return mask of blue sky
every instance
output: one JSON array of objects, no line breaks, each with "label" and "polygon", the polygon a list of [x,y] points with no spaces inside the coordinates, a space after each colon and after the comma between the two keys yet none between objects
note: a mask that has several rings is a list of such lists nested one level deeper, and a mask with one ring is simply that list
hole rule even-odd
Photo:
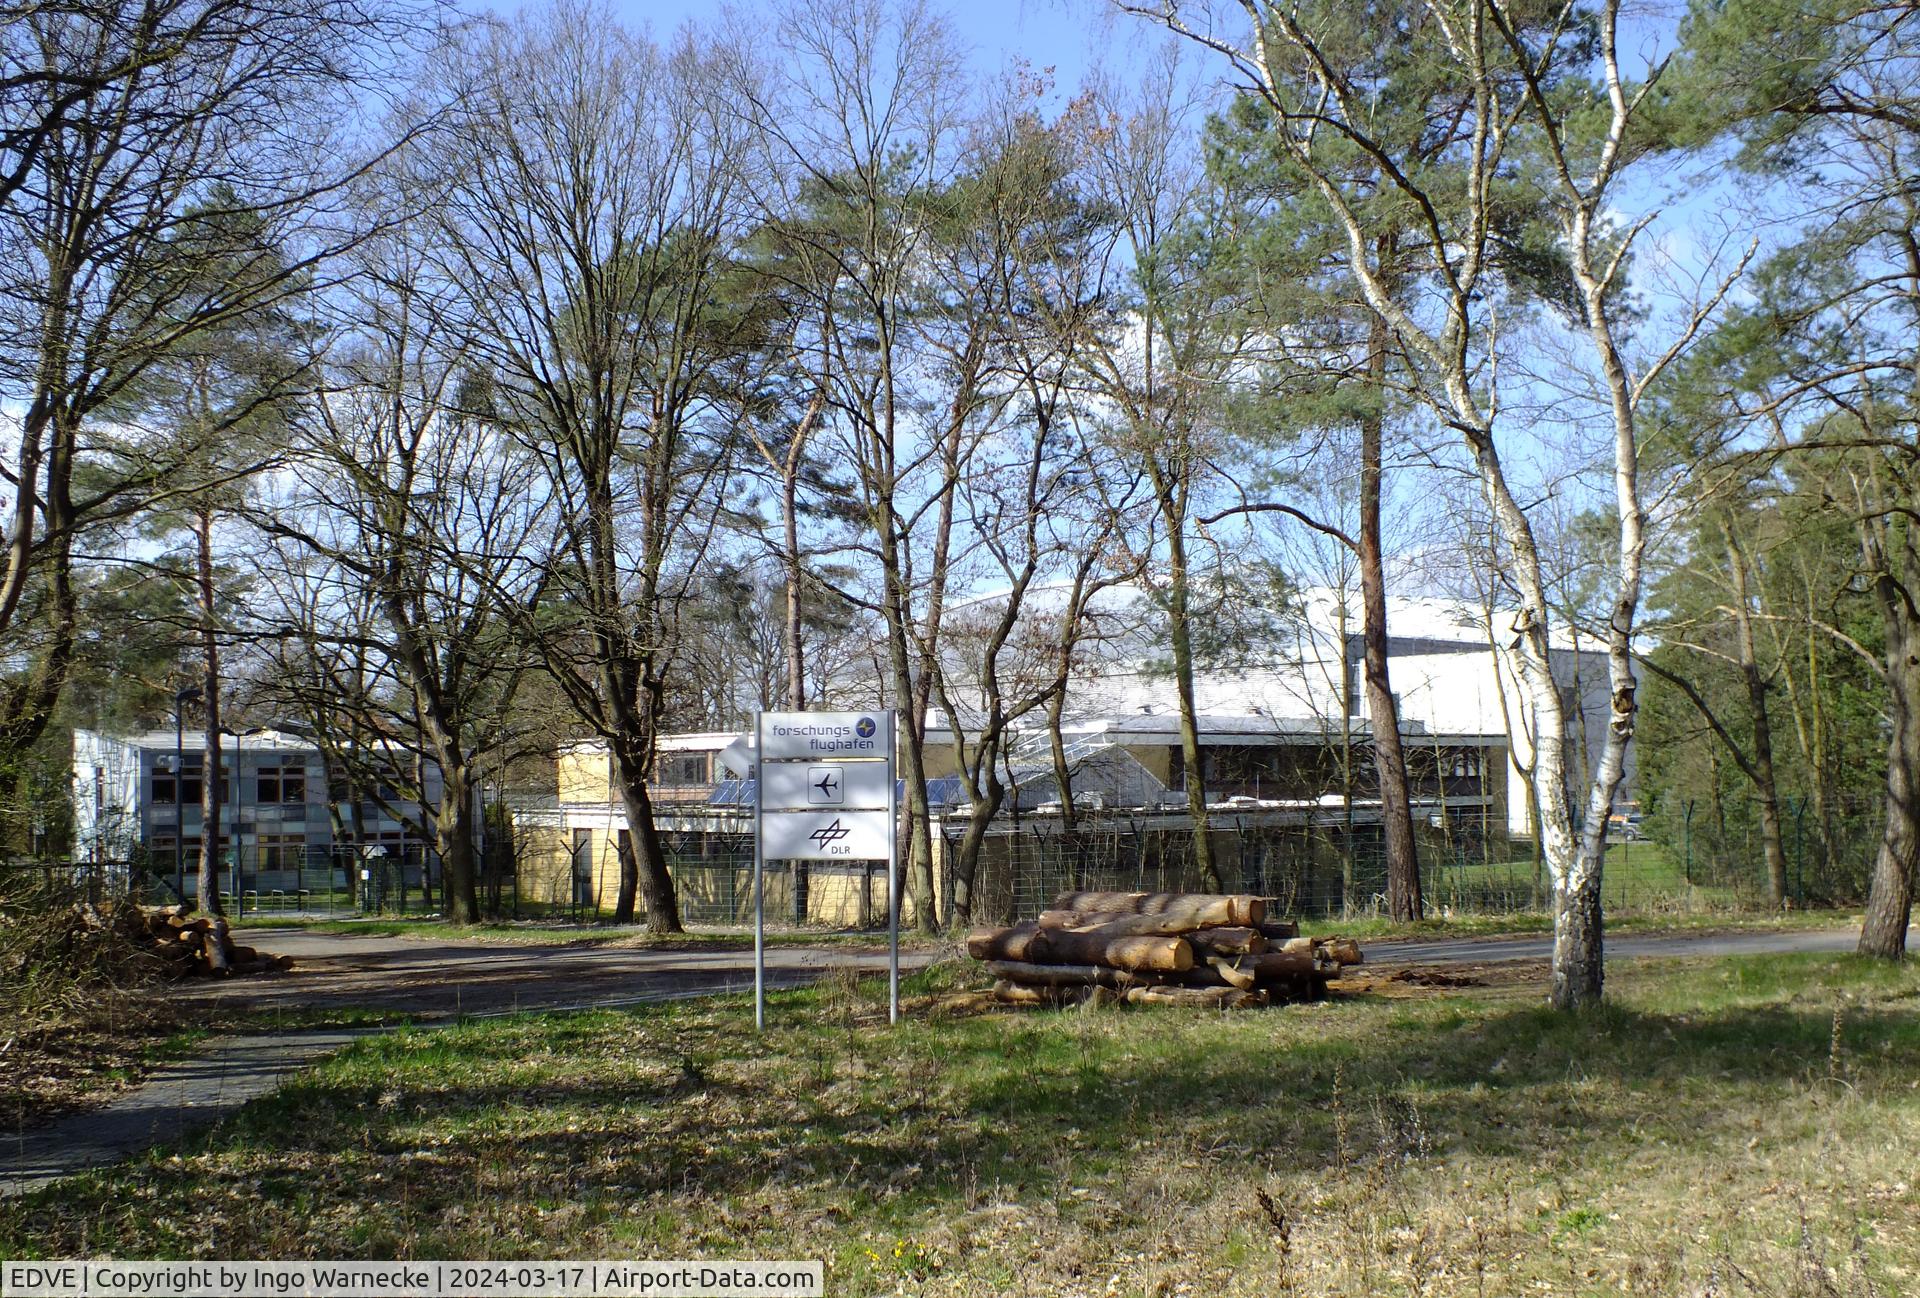
[{"label": "blue sky", "polygon": [[[1105,0],[930,0],[929,7],[947,18],[972,54],[975,73],[990,77],[1020,58],[1037,68],[1054,67],[1057,88],[1068,95],[1091,67],[1125,65],[1132,53],[1164,38],[1141,21],[1121,15]],[[668,35],[688,20],[703,22],[717,15],[721,6],[713,0],[607,0],[613,10],[632,26],[649,28],[657,39]],[[732,7],[748,13],[771,7],[759,0],[736,0]],[[526,6],[502,0],[484,6],[509,13]]]}]

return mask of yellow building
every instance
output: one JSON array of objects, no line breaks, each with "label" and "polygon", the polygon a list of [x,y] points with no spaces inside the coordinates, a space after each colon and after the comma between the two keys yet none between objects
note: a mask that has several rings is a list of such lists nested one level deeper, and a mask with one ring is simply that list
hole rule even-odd
[{"label": "yellow building", "polygon": [[[686,923],[747,924],[753,919],[751,808],[723,799],[731,787],[718,756],[737,736],[718,732],[663,736],[648,793]],[[612,913],[617,903],[622,855],[632,849],[629,817],[614,777],[610,749],[598,739],[569,744],[556,755],[556,797],[552,804],[518,806],[513,815],[522,903],[595,914]],[[885,863],[769,863],[764,877],[765,907],[769,922],[845,928],[884,927],[887,892]],[[936,837],[936,891],[944,870],[943,853]],[[902,897],[902,923],[913,921],[912,901]]]}]

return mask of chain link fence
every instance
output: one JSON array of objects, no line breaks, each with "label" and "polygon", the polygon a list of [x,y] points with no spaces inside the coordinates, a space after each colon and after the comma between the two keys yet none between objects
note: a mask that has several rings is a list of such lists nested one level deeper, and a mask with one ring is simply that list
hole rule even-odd
[{"label": "chain link fence", "polygon": [[[1763,904],[1769,892],[1764,807],[1759,797],[1687,796],[1674,792],[1651,804],[1637,826],[1639,841],[1665,852],[1673,871],[1689,885],[1728,899],[1729,904]],[[1791,905],[1811,907],[1854,905],[1864,898],[1885,821],[1886,805],[1883,796],[1842,795],[1817,798],[1798,792],[1783,792],[1776,804],[1786,896]]]},{"label": "chain link fence", "polygon": [[[1614,824],[1604,870],[1604,905],[1614,913],[1768,909],[1773,904],[1760,803],[1753,798],[1664,802]],[[1190,828],[1083,813],[1075,827],[1033,818],[988,834],[975,875],[973,916],[983,923],[1030,918],[1067,890],[1176,891],[1203,888]],[[433,915],[445,907],[438,866],[418,844],[374,848],[241,848],[221,867],[221,902],[238,916],[324,917]],[[1318,823],[1275,825],[1224,815],[1210,829],[1214,858],[1229,888],[1279,899],[1282,913],[1315,918],[1366,917],[1386,912],[1386,859],[1379,826]],[[1429,915],[1543,911],[1550,901],[1550,881],[1530,842],[1458,821],[1420,825],[1421,886]],[[1884,804],[1866,798],[1821,804],[1792,794],[1779,802],[1785,905],[1807,907],[1856,905],[1864,895],[1884,816]],[[770,925],[885,928],[886,882],[883,862],[820,866],[775,861],[768,868],[766,912]],[[663,835],[682,919],[694,925],[740,926],[753,919],[753,848],[750,834]],[[109,862],[29,858],[0,863],[0,889],[11,880],[58,882],[94,899],[124,896],[154,906],[195,897],[198,862],[162,853]],[[483,912],[495,917],[595,920],[611,909],[612,899],[577,895],[570,905],[523,903],[511,852],[487,855],[479,888]],[[941,825],[939,911],[950,915],[960,826]]]},{"label": "chain link fence", "polygon": [[[1190,828],[1083,818],[1073,830],[1035,822],[986,837],[975,879],[973,915],[985,923],[1031,918],[1065,891],[1178,891],[1204,888]],[[1612,913],[1765,910],[1775,904],[1756,803],[1727,804],[1707,824],[1660,815],[1621,818],[1609,835],[1603,874],[1603,905]],[[1227,888],[1279,899],[1281,913],[1313,918],[1370,917],[1386,913],[1386,860],[1378,826],[1248,824],[1227,820],[1209,830],[1213,857]],[[1550,905],[1551,879],[1530,840],[1425,824],[1418,845],[1424,906],[1429,915],[1518,913],[1544,910]],[[1785,866],[1784,904],[1795,907],[1846,906],[1862,899],[1879,832],[1875,808],[1850,808],[1816,833],[1810,808],[1783,802],[1781,843]],[[948,833],[949,860],[959,847],[958,833]],[[946,879],[942,903],[952,905],[952,880]]]},{"label": "chain link fence", "polygon": [[[224,912],[233,916],[343,917],[361,914],[395,915],[436,913],[441,907],[438,871],[427,852],[416,846],[404,851],[362,850],[348,848],[263,849],[245,846],[226,851],[219,872],[219,897]],[[61,881],[90,902],[126,898],[142,905],[161,906],[198,900],[198,860],[163,852],[107,861],[54,858],[21,859],[0,863],[0,880],[48,879]]]}]

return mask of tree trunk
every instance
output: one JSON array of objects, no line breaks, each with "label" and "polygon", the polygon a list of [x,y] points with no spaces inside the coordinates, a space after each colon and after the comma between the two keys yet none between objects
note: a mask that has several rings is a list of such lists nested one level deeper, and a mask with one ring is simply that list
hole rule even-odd
[{"label": "tree trunk", "polygon": [[1787,867],[1783,844],[1766,684],[1758,664],[1749,599],[1749,586],[1746,559],[1729,532],[1727,539],[1727,555],[1734,585],[1734,614],[1740,671],[1749,706],[1752,727],[1753,777],[1759,803],[1763,854],[1767,867],[1769,904],[1776,910],[1785,906],[1787,885]]},{"label": "tree trunk", "polygon": [[1365,675],[1374,758],[1381,799],[1386,854],[1388,904],[1391,917],[1400,922],[1418,921],[1424,911],[1411,807],[1407,766],[1389,673],[1388,632],[1381,531],[1381,504],[1386,353],[1389,344],[1385,322],[1376,312],[1369,312],[1369,380],[1373,398],[1360,422],[1361,462],[1358,556],[1362,592]]},{"label": "tree trunk", "polygon": [[1904,607],[1906,593],[1889,573],[1882,570],[1874,586],[1886,630],[1887,708],[1892,728],[1888,743],[1885,823],[1871,878],[1863,926],[1857,949],[1860,954],[1894,961],[1903,958],[1911,915],[1916,858],[1920,858],[1920,716],[1915,713],[1920,704],[1920,646],[1913,641],[1914,626]]},{"label": "tree trunk", "polygon": [[[906,787],[913,834],[911,843],[910,876],[916,911],[916,930],[931,934],[939,926],[932,854],[933,834],[924,759],[926,720],[940,671],[939,644],[942,632],[964,417],[971,389],[965,384],[955,396],[943,445],[944,472],[929,571],[927,608],[918,641],[918,668],[913,681],[910,747],[914,750]],[[910,615],[910,603],[903,599],[902,615]]]},{"label": "tree trunk", "polygon": [[[1837,858],[1833,819],[1832,772],[1826,749],[1826,730],[1818,649],[1819,637],[1809,625],[1807,629],[1808,689],[1810,720],[1810,734],[1805,754],[1811,776],[1817,833],[1820,844],[1822,865],[1830,870]],[[1808,610],[1814,608],[1811,576],[1803,571]]]},{"label": "tree trunk", "polygon": [[978,795],[973,802],[961,842],[950,865],[952,883],[949,922],[956,927],[970,925],[973,921],[974,886],[980,853],[989,828],[1004,801],[1005,789],[993,768],[998,742],[996,737],[993,745],[996,752],[981,763],[983,772]]},{"label": "tree trunk", "polygon": [[898,539],[893,536],[893,514],[883,506],[881,524],[885,592],[883,606],[888,625],[889,667],[898,714],[896,745],[899,778],[907,795],[907,814],[896,832],[900,841],[897,864],[905,868],[908,895],[914,904],[916,930],[933,933],[935,925],[930,833],[924,771],[924,732],[915,733],[915,692],[910,655],[907,597],[903,572],[898,561]]},{"label": "tree trunk", "polygon": [[[1071,833],[1077,826],[1077,813],[1074,802],[1071,773],[1066,756],[1062,726],[1066,697],[1066,686],[1063,682],[1048,699],[1045,712],[1050,757],[1056,782],[1056,796],[1061,804],[1062,829]],[[1062,671],[1062,682],[1068,674]]]},{"label": "tree trunk", "polygon": [[476,923],[480,917],[477,886],[478,863],[476,858],[472,787],[468,771],[464,764],[442,765],[442,796],[435,819],[436,849],[442,864],[442,886],[445,913],[452,924]]},{"label": "tree trunk", "polygon": [[[0,690],[0,745],[17,753],[39,742],[51,723],[71,669],[77,639],[78,609],[72,582],[71,560],[76,518],[70,490],[75,437],[67,417],[48,420],[52,443],[47,452],[48,468],[43,493],[21,488],[16,505],[16,528],[24,528],[11,537],[4,601],[16,600],[15,578],[23,581],[34,571],[45,571],[50,597],[42,639],[45,645],[36,664],[19,679]],[[47,533],[38,544],[29,537],[36,504],[43,516]],[[22,451],[38,445],[39,431],[22,439]],[[4,631],[12,614],[0,615],[0,631]],[[18,481],[30,484],[33,474],[23,471]],[[28,565],[17,575],[11,566],[17,561]],[[18,522],[18,509],[25,507],[25,522]]]},{"label": "tree trunk", "polygon": [[804,711],[806,706],[802,627],[804,566],[801,558],[797,526],[797,491],[798,467],[797,455],[789,457],[782,474],[782,503],[787,587],[784,614],[784,647],[787,660],[785,690],[787,707],[793,711]]},{"label": "tree trunk", "polygon": [[644,762],[625,743],[614,743],[614,769],[628,823],[632,852],[621,859],[619,888],[614,919],[616,923],[634,923],[637,895],[644,898],[648,932],[667,934],[684,932],[672,879],[653,818]]},{"label": "tree trunk", "polygon": [[[197,593],[201,623],[201,642],[204,670],[202,688],[204,697],[205,745],[202,772],[202,839],[197,880],[199,908],[215,916],[225,914],[219,895],[219,867],[220,817],[224,781],[221,774],[220,687],[214,575],[211,541],[212,511],[204,508],[196,514],[197,570]],[[237,861],[240,846],[236,840],[232,845]]]},{"label": "tree trunk", "polygon": [[1168,633],[1175,669],[1184,782],[1189,812],[1193,822],[1193,857],[1201,882],[1218,890],[1224,886],[1211,849],[1194,687],[1194,671],[1188,597],[1188,578],[1184,540],[1177,530],[1172,530],[1168,541],[1171,565],[1168,605]]}]

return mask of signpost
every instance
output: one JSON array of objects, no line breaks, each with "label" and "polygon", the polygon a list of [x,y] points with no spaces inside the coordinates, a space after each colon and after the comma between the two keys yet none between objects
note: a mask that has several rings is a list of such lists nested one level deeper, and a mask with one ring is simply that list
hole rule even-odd
[{"label": "signpost", "polygon": [[895,777],[895,714],[891,709],[865,712],[763,712],[756,715],[754,754],[756,758],[754,884],[755,1028],[765,1029],[764,871],[767,860],[863,862],[883,858],[887,861],[889,942],[889,1021],[897,1023],[899,1000],[899,897],[896,854],[897,788]]}]

